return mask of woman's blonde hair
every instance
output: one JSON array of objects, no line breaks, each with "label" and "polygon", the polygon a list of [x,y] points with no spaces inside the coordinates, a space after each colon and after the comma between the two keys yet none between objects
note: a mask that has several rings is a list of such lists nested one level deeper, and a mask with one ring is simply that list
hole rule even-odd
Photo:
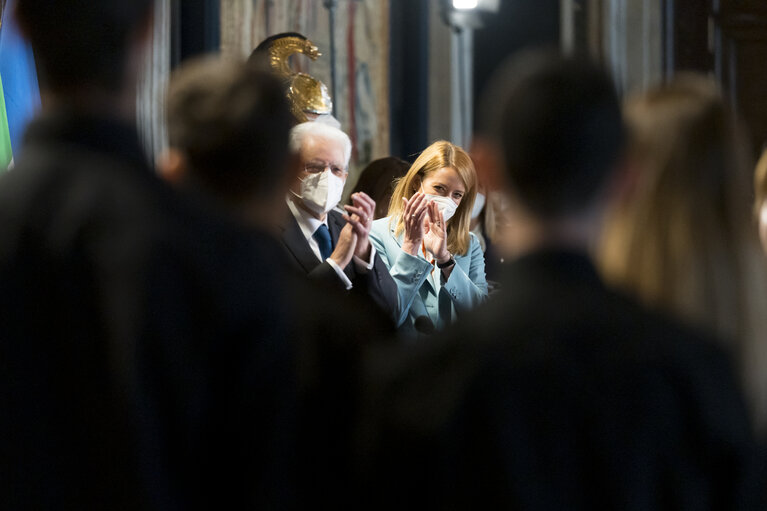
[{"label": "woman's blonde hair", "polygon": [[767,379],[760,374],[767,365],[765,337],[767,330],[767,275],[751,213],[751,173],[753,168],[744,132],[711,80],[698,75],[682,75],[671,82],[630,99],[624,108],[629,132],[629,162],[633,163],[630,188],[608,214],[600,250],[601,265],[607,280],[637,294],[645,303],[665,309],[693,323],[711,330],[725,340],[732,340],[742,368],[745,386],[761,426],[767,426]]},{"label": "woman's blonde hair", "polygon": [[420,187],[423,180],[432,173],[443,168],[451,168],[457,172],[466,189],[463,197],[453,217],[447,222],[448,250],[454,254],[465,254],[469,251],[470,239],[469,233],[471,218],[471,214],[477,190],[477,178],[473,162],[467,153],[461,148],[449,142],[441,140],[433,143],[422,152],[410,168],[405,176],[397,182],[390,202],[388,214],[391,222],[396,222],[395,234],[399,236],[404,230],[404,225],[401,217],[404,209],[403,197],[409,199]]}]

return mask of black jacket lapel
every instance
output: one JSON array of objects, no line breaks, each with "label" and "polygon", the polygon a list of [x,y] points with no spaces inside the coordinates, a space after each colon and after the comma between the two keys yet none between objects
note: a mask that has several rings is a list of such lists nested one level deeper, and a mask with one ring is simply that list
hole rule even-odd
[{"label": "black jacket lapel", "polygon": [[282,225],[283,230],[281,236],[281,240],[288,251],[294,258],[304,271],[308,273],[321,263],[310,247],[293,215],[289,211]]},{"label": "black jacket lapel", "polygon": [[331,210],[328,214],[328,225],[331,237],[333,248],[335,248],[337,242],[341,231],[346,223],[341,214],[335,210]]}]

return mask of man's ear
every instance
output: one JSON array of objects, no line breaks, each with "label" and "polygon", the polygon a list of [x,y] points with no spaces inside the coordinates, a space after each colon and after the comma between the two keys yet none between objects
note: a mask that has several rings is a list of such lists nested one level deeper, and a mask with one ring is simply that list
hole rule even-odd
[{"label": "man's ear", "polygon": [[501,151],[496,144],[484,137],[480,136],[475,136],[470,147],[470,155],[474,163],[477,174],[478,181],[484,185],[486,192],[507,190],[508,184]]},{"label": "man's ear", "polygon": [[188,164],[187,157],[180,150],[173,148],[168,148],[159,155],[156,163],[158,174],[169,183],[174,186],[179,185],[184,179],[188,171]]}]

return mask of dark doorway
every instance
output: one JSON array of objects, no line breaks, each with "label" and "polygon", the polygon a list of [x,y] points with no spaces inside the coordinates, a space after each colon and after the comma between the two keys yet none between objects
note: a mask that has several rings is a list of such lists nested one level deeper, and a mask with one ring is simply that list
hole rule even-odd
[{"label": "dark doorway", "polygon": [[206,53],[219,51],[220,45],[220,0],[171,0],[171,66],[175,67],[187,58]]},{"label": "dark doorway", "polygon": [[428,103],[429,7],[428,0],[392,0],[390,4],[390,108],[391,130],[390,140],[391,154],[412,162],[420,152],[428,143]]},{"label": "dark doorway", "polygon": [[514,0],[516,1],[501,1],[499,12],[483,16],[483,27],[474,32],[474,73],[475,109],[489,80],[498,66],[514,53],[526,48],[540,46],[549,46],[557,49],[560,44],[560,0]]},{"label": "dark doorway", "polygon": [[665,57],[667,74],[683,70],[692,70],[713,74],[721,83],[734,108],[738,111],[746,122],[751,133],[754,150],[760,153],[767,141],[767,61],[767,3],[763,0],[709,0],[705,2],[698,0],[665,0]]}]

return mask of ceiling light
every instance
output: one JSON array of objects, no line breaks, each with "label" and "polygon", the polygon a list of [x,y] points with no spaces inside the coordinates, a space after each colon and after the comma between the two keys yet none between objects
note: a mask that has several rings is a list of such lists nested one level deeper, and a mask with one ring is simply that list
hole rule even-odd
[{"label": "ceiling light", "polygon": [[456,9],[475,9],[478,5],[478,0],[453,0],[453,7]]}]

